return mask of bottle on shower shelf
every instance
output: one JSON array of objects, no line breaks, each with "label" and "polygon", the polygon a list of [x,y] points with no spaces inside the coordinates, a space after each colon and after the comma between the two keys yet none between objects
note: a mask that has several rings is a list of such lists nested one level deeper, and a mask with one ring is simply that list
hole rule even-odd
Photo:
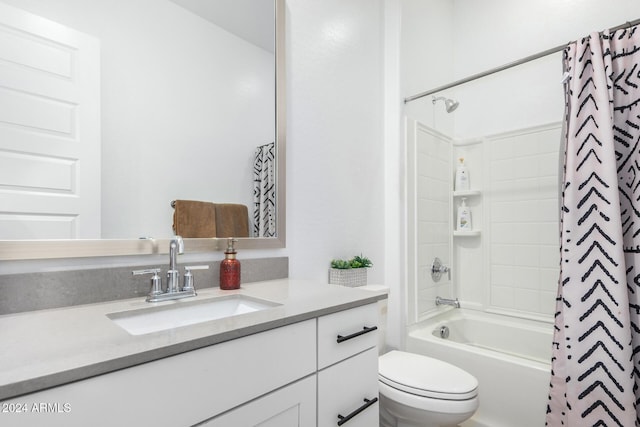
[{"label": "bottle on shower shelf", "polygon": [[464,162],[464,158],[461,157],[457,166],[455,176],[454,191],[466,191],[470,190],[469,172]]},{"label": "bottle on shower shelf", "polygon": [[457,213],[457,231],[468,231],[468,232],[472,231],[471,213],[470,209],[465,202],[466,198],[462,198],[461,204],[458,208]]}]

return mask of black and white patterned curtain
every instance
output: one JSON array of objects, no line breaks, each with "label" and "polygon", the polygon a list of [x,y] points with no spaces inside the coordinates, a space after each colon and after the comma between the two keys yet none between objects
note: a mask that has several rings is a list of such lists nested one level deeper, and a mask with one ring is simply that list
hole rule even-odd
[{"label": "black and white patterned curtain", "polygon": [[276,237],[276,198],[275,191],[276,187],[275,183],[276,179],[275,170],[275,143],[271,143],[256,148],[254,163],[254,206],[253,219],[254,229],[253,236],[258,237]]},{"label": "black and white patterned curtain", "polygon": [[639,397],[640,351],[640,57],[640,32],[635,26],[610,33],[594,34],[567,47],[564,52],[564,65],[569,77],[566,86],[566,125],[561,227],[561,265],[553,347],[552,374],[546,422],[547,426],[638,426],[637,401]]}]

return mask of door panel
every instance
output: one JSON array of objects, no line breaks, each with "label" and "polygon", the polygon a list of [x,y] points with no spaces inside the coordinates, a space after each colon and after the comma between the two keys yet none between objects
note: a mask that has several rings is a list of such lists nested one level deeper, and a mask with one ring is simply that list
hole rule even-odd
[{"label": "door panel", "polygon": [[100,238],[100,120],[99,41],[90,36],[10,6],[0,4],[0,239],[47,238],[54,239]]}]

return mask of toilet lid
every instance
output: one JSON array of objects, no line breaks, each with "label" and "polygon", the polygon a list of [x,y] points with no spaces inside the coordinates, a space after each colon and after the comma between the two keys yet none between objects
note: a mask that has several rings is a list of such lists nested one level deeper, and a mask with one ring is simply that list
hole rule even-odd
[{"label": "toilet lid", "polygon": [[392,351],[379,357],[379,379],[389,386],[399,390],[421,396],[441,399],[456,400],[471,399],[477,395],[478,381],[472,375],[457,367],[443,361],[421,355],[397,351]]}]

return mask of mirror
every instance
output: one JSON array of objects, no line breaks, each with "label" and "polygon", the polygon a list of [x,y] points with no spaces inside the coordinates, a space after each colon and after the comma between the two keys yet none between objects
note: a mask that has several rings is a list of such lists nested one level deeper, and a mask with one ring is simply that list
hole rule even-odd
[{"label": "mirror", "polygon": [[[285,111],[284,0],[1,0],[0,7],[4,3],[94,37],[99,43],[98,124],[101,148],[98,155],[100,190],[83,192],[99,198],[99,234],[72,240],[46,236],[5,237],[0,243],[0,259],[28,259],[166,253],[172,231],[172,199],[206,200],[216,203],[240,203],[248,206],[250,220],[253,216],[253,168],[256,148],[275,141],[275,176],[276,236],[241,238],[238,248],[277,248],[285,246]],[[186,251],[207,251],[223,249],[223,239],[186,239]],[[265,21],[276,35],[267,44],[248,42]],[[25,125],[8,124],[0,119],[0,125],[14,132]],[[26,159],[13,159],[14,169],[19,169]],[[247,33],[234,28],[244,22],[251,31]],[[210,8],[214,4],[227,13],[222,15]],[[273,20],[265,20],[265,13],[273,14]],[[77,132],[73,122],[69,134]],[[55,129],[57,139],[64,132]],[[14,109],[5,102],[4,110]],[[79,173],[75,168],[69,175]]]}]

